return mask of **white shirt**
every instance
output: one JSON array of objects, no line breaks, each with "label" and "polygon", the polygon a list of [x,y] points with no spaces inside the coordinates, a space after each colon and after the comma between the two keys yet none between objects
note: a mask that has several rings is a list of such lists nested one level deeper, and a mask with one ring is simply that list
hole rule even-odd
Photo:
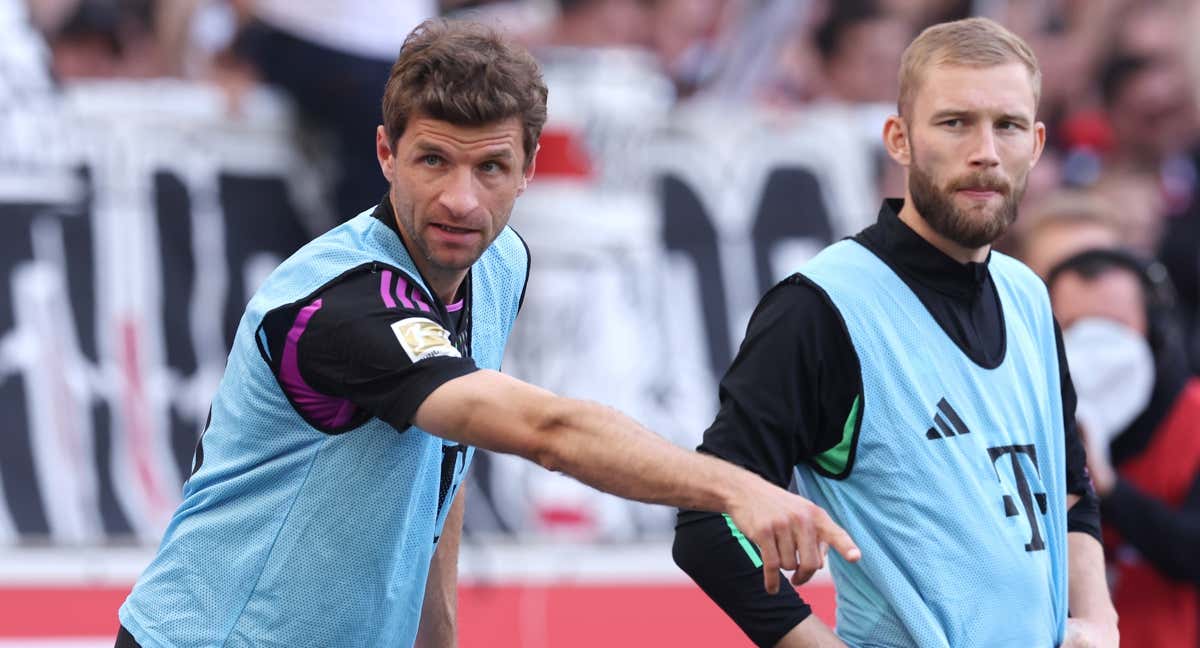
[{"label": "white shirt", "polygon": [[30,25],[24,2],[20,0],[0,0],[0,107],[12,100],[12,94],[32,91],[41,92],[48,91],[51,86],[49,71],[49,53],[39,34]]},{"label": "white shirt", "polygon": [[394,61],[406,36],[422,21],[437,14],[436,0],[255,0],[254,9],[258,18],[271,26],[322,46],[363,57],[390,61]]}]

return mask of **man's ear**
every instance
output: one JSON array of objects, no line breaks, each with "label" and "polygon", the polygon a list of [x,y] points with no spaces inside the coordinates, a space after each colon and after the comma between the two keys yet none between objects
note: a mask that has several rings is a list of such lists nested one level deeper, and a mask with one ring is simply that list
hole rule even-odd
[{"label": "man's ear", "polygon": [[902,166],[907,167],[911,164],[911,149],[910,136],[905,121],[898,115],[890,115],[885,122],[883,130],[883,143],[890,157]]},{"label": "man's ear", "polygon": [[1034,142],[1034,152],[1030,164],[1030,170],[1034,167],[1040,158],[1045,146],[1046,138],[1046,128],[1044,123],[1039,121],[1035,123],[1034,130],[1035,141]]},{"label": "man's ear", "polygon": [[377,158],[379,162],[381,171],[388,180],[392,179],[395,162],[395,156],[393,152],[384,125],[378,125],[376,133],[376,140]]},{"label": "man's ear", "polygon": [[537,144],[528,164],[523,173],[523,176],[521,184],[518,190],[518,196],[527,188],[529,182],[533,179],[535,172],[537,155],[540,150],[540,144]]}]

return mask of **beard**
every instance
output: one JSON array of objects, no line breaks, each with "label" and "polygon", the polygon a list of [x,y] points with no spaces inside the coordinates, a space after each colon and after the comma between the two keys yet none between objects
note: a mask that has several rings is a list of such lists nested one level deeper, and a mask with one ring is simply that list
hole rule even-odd
[{"label": "beard", "polygon": [[393,215],[409,253],[414,259],[418,257],[427,263],[427,268],[422,271],[455,272],[467,270],[478,260],[492,243],[492,239],[483,239],[475,249],[446,250],[436,248],[426,236],[417,222],[416,208],[411,202],[406,200],[395,191],[388,195],[392,198]]},{"label": "beard", "polygon": [[[909,170],[909,190],[915,209],[934,231],[943,237],[968,249],[977,249],[992,243],[1003,235],[1017,218],[1018,212],[1017,206],[1025,190],[1026,177],[1022,177],[1012,184],[997,176],[984,173],[974,173],[957,178],[950,182],[945,189],[939,188],[932,176],[924,171],[918,163],[914,152]],[[999,192],[1002,203],[994,209],[985,204],[964,210],[954,204],[953,199],[956,191],[966,188],[980,188]]]}]

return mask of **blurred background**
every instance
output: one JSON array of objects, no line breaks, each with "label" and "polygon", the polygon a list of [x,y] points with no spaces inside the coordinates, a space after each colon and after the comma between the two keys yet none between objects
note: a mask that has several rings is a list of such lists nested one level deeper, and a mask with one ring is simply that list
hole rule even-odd
[{"label": "blurred background", "polygon": [[[1029,40],[1045,74],[1040,114],[1050,130],[1047,150],[1032,176],[1015,231],[1001,244],[1047,278],[1062,261],[1093,248],[1120,248],[1132,263],[1067,267],[1053,293],[1059,320],[1119,322],[1127,337],[1067,335],[1096,475],[1104,477],[1106,536],[1119,607],[1120,614],[1156,615],[1179,645],[1200,646],[1200,389],[1192,377],[1200,362],[1200,0],[255,0],[0,0],[0,646],[110,646],[117,627],[116,609],[152,554],[178,499],[239,316],[262,277],[308,239],[374,205],[387,189],[373,153],[382,87],[404,36],[421,20],[442,14],[495,24],[526,44],[542,62],[551,97],[536,178],[514,211],[512,223],[531,244],[535,268],[505,362],[505,371],[555,391],[616,406],[682,446],[694,447],[717,409],[717,386],[761,294],[826,245],[873,223],[881,197],[903,194],[903,174],[881,150],[882,120],[895,109],[899,55],[914,35],[932,23],[974,15],[990,16]],[[464,646],[749,645],[670,562],[671,510],[619,501],[515,458],[479,455],[470,482],[462,565],[461,641]],[[822,574],[803,592],[832,621],[832,583]],[[1122,269],[1133,278],[1127,302],[1117,302],[1106,282]],[[1146,387],[1127,386],[1131,366],[1149,375]],[[1148,353],[1098,354],[1125,345]]]}]

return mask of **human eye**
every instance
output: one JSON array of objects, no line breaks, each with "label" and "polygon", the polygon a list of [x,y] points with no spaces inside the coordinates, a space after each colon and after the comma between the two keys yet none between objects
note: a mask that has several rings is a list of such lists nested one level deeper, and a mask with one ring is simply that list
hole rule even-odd
[{"label": "human eye", "polygon": [[940,125],[953,129],[961,127],[964,123],[961,118],[950,118],[944,120],[940,122]]},{"label": "human eye", "polygon": [[428,167],[437,167],[441,165],[443,161],[442,157],[436,154],[423,154],[420,159],[421,164]]},{"label": "human eye", "polygon": [[1005,120],[998,123],[997,126],[998,129],[1004,131],[1014,131],[1023,130],[1023,125],[1013,121]]},{"label": "human eye", "polygon": [[481,163],[478,168],[485,174],[494,175],[501,174],[507,171],[507,167],[499,161],[495,160],[489,160]]}]

